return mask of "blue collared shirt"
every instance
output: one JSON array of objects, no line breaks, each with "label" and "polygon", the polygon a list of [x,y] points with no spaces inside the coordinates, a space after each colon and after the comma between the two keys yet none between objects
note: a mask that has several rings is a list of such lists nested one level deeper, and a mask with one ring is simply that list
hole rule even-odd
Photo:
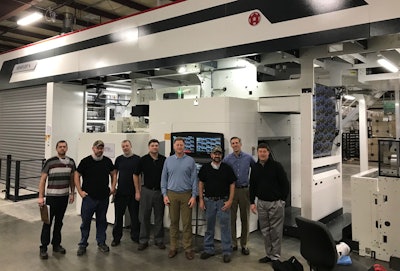
[{"label": "blue collared shirt", "polygon": [[238,156],[237,156],[233,153],[229,154],[223,159],[223,163],[224,162],[231,166],[237,178],[236,182],[236,186],[248,186],[249,184],[249,177],[250,167],[255,164],[255,161],[251,155],[243,152],[240,152]]},{"label": "blue collared shirt", "polygon": [[173,155],[167,158],[164,164],[161,177],[161,191],[164,196],[167,194],[167,189],[175,192],[183,192],[192,191],[192,196],[195,197],[198,195],[198,189],[197,170],[195,162],[193,158],[185,154],[183,157],[179,158],[175,155]]}]

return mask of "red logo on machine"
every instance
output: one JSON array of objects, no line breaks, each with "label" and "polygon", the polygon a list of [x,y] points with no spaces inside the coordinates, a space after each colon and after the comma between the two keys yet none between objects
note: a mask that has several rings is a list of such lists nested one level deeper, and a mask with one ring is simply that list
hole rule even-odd
[{"label": "red logo on machine", "polygon": [[256,11],[257,12],[252,12],[249,16],[248,21],[250,25],[255,26],[259,23],[261,19],[261,15],[260,13]]}]

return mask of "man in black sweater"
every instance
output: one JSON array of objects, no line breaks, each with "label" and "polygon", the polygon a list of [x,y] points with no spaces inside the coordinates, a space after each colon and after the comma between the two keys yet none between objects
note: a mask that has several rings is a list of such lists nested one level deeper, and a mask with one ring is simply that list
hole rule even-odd
[{"label": "man in black sweater", "polygon": [[[257,148],[258,157],[258,161],[252,168],[250,176],[250,194],[251,212],[257,213],[261,231],[264,237],[266,256],[258,260],[261,263],[267,263],[279,259],[281,252],[281,244],[283,232],[284,217],[285,201],[289,192],[289,184],[286,173],[280,163],[269,158],[270,150],[268,146],[264,143],[260,143]],[[255,203],[256,196],[258,198],[257,207]]]}]

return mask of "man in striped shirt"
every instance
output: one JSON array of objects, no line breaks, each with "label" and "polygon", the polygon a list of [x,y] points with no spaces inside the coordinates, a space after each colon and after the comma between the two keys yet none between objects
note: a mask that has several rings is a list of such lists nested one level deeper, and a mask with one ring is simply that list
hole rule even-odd
[{"label": "man in striped shirt", "polygon": [[[67,156],[66,153],[68,149],[67,142],[63,140],[59,140],[56,145],[57,156],[55,156],[47,160],[44,165],[42,171],[39,186],[39,194],[38,203],[40,207],[50,206],[50,224],[43,223],[41,235],[40,258],[43,259],[48,259],[47,247],[50,243],[50,234],[52,222],[54,218],[53,238],[52,238],[51,243],[53,246],[53,252],[65,254],[66,250],[61,245],[61,229],[63,225],[63,219],[68,203],[74,203],[74,192],[75,188],[73,176],[76,168],[74,160]],[[45,190],[46,190],[46,198],[44,198]],[[46,181],[47,179],[47,190],[46,188]]]}]

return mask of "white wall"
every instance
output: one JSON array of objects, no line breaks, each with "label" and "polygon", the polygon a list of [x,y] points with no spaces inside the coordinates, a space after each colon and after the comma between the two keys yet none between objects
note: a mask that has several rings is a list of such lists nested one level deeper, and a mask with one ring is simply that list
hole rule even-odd
[{"label": "white wall", "polygon": [[68,144],[68,151],[67,155],[76,160],[78,153],[78,148],[77,144],[79,135],[83,130],[84,120],[84,87],[78,85],[47,83],[47,90],[46,113],[46,130],[45,153],[46,158],[56,155],[55,147],[58,140],[66,140]]}]

